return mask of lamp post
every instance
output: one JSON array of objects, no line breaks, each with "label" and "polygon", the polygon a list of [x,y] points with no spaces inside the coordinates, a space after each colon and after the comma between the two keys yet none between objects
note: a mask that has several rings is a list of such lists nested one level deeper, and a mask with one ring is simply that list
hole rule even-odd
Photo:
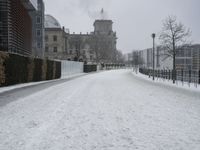
[{"label": "lamp post", "polygon": [[153,80],[155,80],[155,40],[156,34],[154,33],[152,34],[153,42]]}]

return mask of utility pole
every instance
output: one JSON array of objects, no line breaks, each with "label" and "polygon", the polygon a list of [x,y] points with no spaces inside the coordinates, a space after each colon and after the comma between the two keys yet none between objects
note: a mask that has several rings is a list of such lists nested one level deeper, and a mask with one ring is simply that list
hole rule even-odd
[{"label": "utility pole", "polygon": [[154,33],[152,34],[153,42],[153,80],[155,80],[155,40],[156,34]]}]

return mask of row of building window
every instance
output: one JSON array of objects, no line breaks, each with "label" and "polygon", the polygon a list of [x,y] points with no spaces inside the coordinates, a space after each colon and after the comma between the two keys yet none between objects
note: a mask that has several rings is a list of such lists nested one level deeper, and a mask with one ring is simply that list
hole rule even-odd
[{"label": "row of building window", "polygon": [[37,16],[36,18],[36,22],[37,24],[41,24],[42,22],[42,20],[40,16]]},{"label": "row of building window", "polygon": [[[56,35],[53,36],[53,41],[56,42],[58,41],[58,39]],[[49,38],[46,34],[45,39],[46,42],[47,40],[48,42]]]},{"label": "row of building window", "polygon": [[[45,48],[45,52],[49,52],[49,47],[47,45]],[[57,47],[53,47],[53,52],[57,52],[58,47],[57,49]],[[69,50],[69,54],[72,55],[73,54],[73,50]],[[85,56],[86,52],[84,49],[82,52]],[[90,50],[90,54],[93,54],[92,50],[91,52]],[[40,48],[42,47],[37,47]]]},{"label": "row of building window", "polygon": [[[53,52],[56,52],[54,53],[58,52],[58,48],[57,47],[53,47]],[[47,45],[45,48],[45,52],[49,52],[49,47]]]}]

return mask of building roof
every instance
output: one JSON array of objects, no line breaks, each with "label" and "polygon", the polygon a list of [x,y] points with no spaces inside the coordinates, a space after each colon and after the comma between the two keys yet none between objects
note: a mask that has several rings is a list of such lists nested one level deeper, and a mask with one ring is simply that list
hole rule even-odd
[{"label": "building roof", "polygon": [[21,0],[21,1],[26,9],[30,11],[33,11],[37,10],[38,4],[37,0]]},{"label": "building roof", "polygon": [[45,28],[61,28],[61,26],[59,22],[57,21],[58,20],[53,17],[54,16],[49,15],[45,15]]}]

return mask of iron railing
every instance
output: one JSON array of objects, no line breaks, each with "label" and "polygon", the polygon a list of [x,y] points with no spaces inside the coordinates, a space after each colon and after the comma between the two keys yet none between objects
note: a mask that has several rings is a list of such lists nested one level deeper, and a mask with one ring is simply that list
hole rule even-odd
[{"label": "iron railing", "polygon": [[[200,84],[200,70],[175,70],[173,74],[173,70],[156,70],[154,71],[154,75],[156,78],[160,78],[170,80],[180,81],[184,83],[184,82],[189,83]],[[140,67],[139,72],[148,76],[151,77],[153,76],[153,70],[151,69],[141,68]]]}]

